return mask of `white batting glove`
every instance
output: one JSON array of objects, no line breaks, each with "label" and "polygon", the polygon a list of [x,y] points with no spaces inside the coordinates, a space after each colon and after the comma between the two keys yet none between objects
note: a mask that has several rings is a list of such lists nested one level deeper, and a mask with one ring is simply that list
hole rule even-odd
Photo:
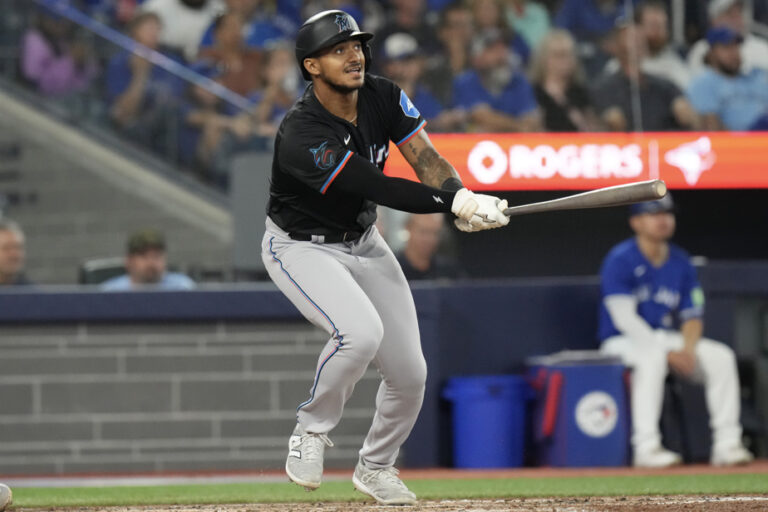
[{"label": "white batting glove", "polygon": [[509,219],[502,211],[508,207],[507,200],[501,200],[497,197],[483,194],[476,194],[464,188],[456,193],[451,210],[458,218],[454,221],[458,229],[465,232],[472,232],[501,227],[508,224]]}]

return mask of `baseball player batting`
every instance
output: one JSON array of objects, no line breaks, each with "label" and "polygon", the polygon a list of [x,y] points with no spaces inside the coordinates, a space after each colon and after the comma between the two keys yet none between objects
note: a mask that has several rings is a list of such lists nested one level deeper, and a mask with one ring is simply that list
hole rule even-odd
[{"label": "baseball player batting", "polygon": [[[292,481],[312,491],[322,483],[324,448],[333,446],[328,435],[342,418],[343,407],[371,361],[382,375],[373,422],[362,447],[353,477],[354,486],[381,504],[414,504],[417,497],[404,485],[393,466],[399,450],[413,427],[422,404],[427,368],[421,349],[415,308],[408,284],[396,259],[374,226],[377,204],[413,213],[454,212],[458,228],[468,232],[501,227],[510,221],[502,212],[508,205],[494,196],[475,194],[464,187],[452,166],[435,151],[424,129],[425,121],[405,93],[389,80],[366,73],[371,63],[370,33],[360,31],[354,19],[342,10],[320,12],[306,21],[299,30],[295,50],[301,73],[312,84],[286,115],[276,137],[262,258],[272,280],[310,322],[327,331],[330,337],[320,355],[307,399],[297,407],[297,425],[290,437],[286,471]],[[394,141],[422,183],[387,177],[382,173],[390,142]]]}]

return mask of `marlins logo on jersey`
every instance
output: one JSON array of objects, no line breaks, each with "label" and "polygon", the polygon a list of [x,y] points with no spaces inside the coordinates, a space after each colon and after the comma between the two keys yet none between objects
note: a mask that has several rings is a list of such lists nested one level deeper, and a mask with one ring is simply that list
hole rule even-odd
[{"label": "marlins logo on jersey", "polygon": [[333,150],[327,147],[328,143],[327,140],[315,148],[310,148],[310,152],[312,153],[316,167],[325,170],[329,169],[335,164],[335,156]]}]

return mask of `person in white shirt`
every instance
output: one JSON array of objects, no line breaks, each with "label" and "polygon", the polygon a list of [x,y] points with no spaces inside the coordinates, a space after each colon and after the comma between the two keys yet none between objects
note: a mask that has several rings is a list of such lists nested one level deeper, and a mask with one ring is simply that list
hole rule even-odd
[{"label": "person in white shirt", "polygon": [[[743,0],[711,0],[707,10],[711,28],[726,27],[742,35],[743,41],[741,48],[742,63],[742,72],[749,72],[754,69],[763,69],[768,70],[768,42],[763,38],[750,33],[749,24],[745,18]],[[705,38],[693,44],[688,56],[688,63],[693,77],[702,72],[707,64],[706,60],[709,49],[709,45]]]},{"label": "person in white shirt", "polygon": [[146,0],[142,6],[142,12],[153,12],[160,18],[163,28],[160,44],[179,50],[187,61],[193,61],[197,56],[199,46],[203,35],[207,28],[217,15],[223,13],[225,9],[221,0]]},{"label": "person in white shirt", "polygon": [[[669,18],[667,6],[661,0],[650,0],[638,5],[635,11],[634,19],[641,36],[644,40],[646,53],[642,61],[641,69],[644,73],[668,80],[682,90],[686,89],[691,79],[691,73],[687,63],[680,53],[670,42],[669,25]],[[603,73],[609,75],[619,70],[620,66],[617,58],[613,58],[606,64]]]},{"label": "person in white shirt", "polygon": [[669,24],[669,18],[666,5],[662,1],[655,0],[646,2],[637,7],[636,18],[639,29],[646,41],[647,54],[642,64],[642,68],[646,73],[667,79],[683,90],[688,86],[691,76],[689,66],[674,46],[670,43]]}]

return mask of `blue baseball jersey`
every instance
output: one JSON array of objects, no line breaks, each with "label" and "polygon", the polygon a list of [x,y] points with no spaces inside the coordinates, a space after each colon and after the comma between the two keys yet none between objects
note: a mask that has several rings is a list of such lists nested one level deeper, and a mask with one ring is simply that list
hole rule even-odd
[{"label": "blue baseball jersey", "polygon": [[[653,266],[640,251],[635,238],[624,241],[617,245],[608,253],[601,267],[601,294],[603,299],[612,295],[631,295],[637,299],[638,313],[652,328],[677,329],[684,320],[701,317],[703,313],[704,297],[693,266],[686,251],[670,243],[669,258],[659,267]],[[601,301],[599,317],[599,336],[601,340],[620,334],[614,325],[603,302]]]}]

